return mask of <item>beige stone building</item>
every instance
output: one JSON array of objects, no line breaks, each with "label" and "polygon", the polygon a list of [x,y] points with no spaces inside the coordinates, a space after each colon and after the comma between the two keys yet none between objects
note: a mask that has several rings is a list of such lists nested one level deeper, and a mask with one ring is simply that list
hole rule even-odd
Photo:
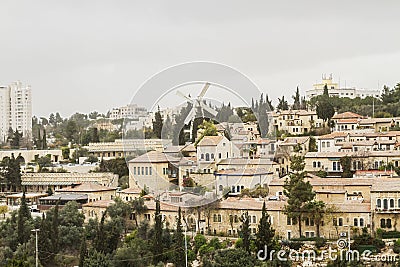
[{"label": "beige stone building", "polygon": [[115,140],[115,142],[109,142],[89,143],[88,148],[89,153],[99,158],[108,159],[124,157],[132,157],[136,156],[141,153],[153,150],[159,151],[163,151],[165,147],[172,145],[172,141],[167,139],[122,139],[120,140]]},{"label": "beige stone building", "polygon": [[111,173],[23,173],[21,177],[21,183],[25,188],[28,192],[46,192],[50,188],[53,192],[55,191],[69,186],[86,183],[97,183],[103,186],[113,187],[117,187],[118,183],[118,175]]},{"label": "beige stone building", "polygon": [[171,182],[177,186],[178,186],[179,178],[179,165],[180,159],[176,157],[169,156],[164,153],[156,151],[152,151],[147,153],[133,159],[128,162],[129,170],[129,183],[130,187],[137,186],[141,188],[148,187],[152,193],[155,190],[162,190],[169,189]]},{"label": "beige stone building", "polygon": [[285,110],[283,111],[274,111],[269,114],[272,118],[272,122],[269,127],[270,127],[269,131],[272,132],[276,131],[285,132],[293,135],[297,135],[307,133],[316,128],[323,127],[323,120],[317,117],[316,111],[298,110]]},{"label": "beige stone building", "polygon": [[100,200],[111,200],[115,198],[116,196],[116,187],[108,187],[104,186],[94,183],[86,183],[78,185],[77,185],[64,188],[56,190],[55,195],[60,194],[58,193],[64,194],[62,193],[71,194],[86,194],[88,197],[88,202],[92,202]]}]

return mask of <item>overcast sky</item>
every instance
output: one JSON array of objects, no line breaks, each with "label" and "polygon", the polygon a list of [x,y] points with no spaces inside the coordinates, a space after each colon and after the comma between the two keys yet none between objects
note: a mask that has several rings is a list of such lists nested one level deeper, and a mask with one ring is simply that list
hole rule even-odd
[{"label": "overcast sky", "polygon": [[322,73],[331,73],[344,85],[366,88],[376,88],[385,84],[393,86],[400,81],[400,30],[399,1],[279,1],[279,5],[274,2],[259,1],[149,1],[80,1],[0,1],[0,85],[19,80],[32,86],[34,115],[47,116],[52,112],[58,111],[65,117],[75,112],[106,111],[111,108],[129,103],[134,93],[147,78],[167,67],[189,61],[211,61],[226,64],[243,72],[274,100],[283,93],[290,98],[298,84],[302,93],[320,79]]}]

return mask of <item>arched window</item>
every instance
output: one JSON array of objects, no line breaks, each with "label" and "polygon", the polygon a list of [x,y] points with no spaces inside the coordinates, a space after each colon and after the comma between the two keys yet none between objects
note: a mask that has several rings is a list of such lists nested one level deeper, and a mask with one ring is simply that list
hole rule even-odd
[{"label": "arched window", "polygon": [[388,209],[388,201],[389,200],[385,199],[383,201],[383,207],[384,209]]},{"label": "arched window", "polygon": [[364,227],[364,220],[365,219],[361,218],[359,220],[359,225],[360,227]]},{"label": "arched window", "polygon": [[358,218],[354,218],[354,223],[353,224],[354,226],[358,226]]},{"label": "arched window", "polygon": [[386,226],[387,228],[391,228],[392,227],[391,223],[391,219],[387,219],[386,222]]},{"label": "arched window", "polygon": [[[377,205],[376,203],[377,207],[377,208],[381,208],[382,207],[382,203],[381,199],[377,199]],[[398,200],[400,201],[400,199]],[[400,202],[399,202],[399,203],[400,203]]]},{"label": "arched window", "polygon": [[206,153],[205,158],[206,156],[205,160],[208,161],[210,160],[210,156],[209,153]]},{"label": "arched window", "polygon": [[313,168],[316,168],[316,162],[314,160],[313,164]]},{"label": "arched window", "polygon": [[323,140],[322,145],[323,149],[325,146],[325,142]]},{"label": "arched window", "polygon": [[319,160],[317,165],[319,169],[321,166],[321,162],[320,163]]},{"label": "arched window", "polygon": [[201,154],[201,159],[204,159],[204,154]]},{"label": "arched window", "polygon": [[394,208],[395,207],[394,200],[395,199],[390,199],[389,204],[390,204],[390,208]]},{"label": "arched window", "polygon": [[214,159],[214,153],[211,153],[211,159]]},{"label": "arched window", "polygon": [[380,222],[380,226],[381,228],[385,228],[386,226],[386,220],[385,219],[381,219]]}]

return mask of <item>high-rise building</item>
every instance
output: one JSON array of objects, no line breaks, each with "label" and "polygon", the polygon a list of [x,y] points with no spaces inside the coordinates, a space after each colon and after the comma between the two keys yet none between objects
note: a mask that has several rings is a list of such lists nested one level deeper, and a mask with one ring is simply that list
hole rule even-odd
[{"label": "high-rise building", "polygon": [[32,109],[31,86],[24,86],[19,80],[7,86],[0,86],[0,142],[5,142],[8,136],[9,129],[11,128],[13,131],[18,130],[18,132],[22,133],[24,137],[30,138],[32,130]]}]

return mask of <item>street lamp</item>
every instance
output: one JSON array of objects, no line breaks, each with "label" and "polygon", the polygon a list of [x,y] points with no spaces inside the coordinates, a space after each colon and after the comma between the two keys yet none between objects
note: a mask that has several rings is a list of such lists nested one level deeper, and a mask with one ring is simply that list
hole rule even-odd
[{"label": "street lamp", "polygon": [[40,231],[40,229],[34,229],[30,231],[35,232],[35,239],[36,237],[35,246],[36,253],[35,260],[35,264],[36,262],[35,266],[38,267],[38,231]]}]

